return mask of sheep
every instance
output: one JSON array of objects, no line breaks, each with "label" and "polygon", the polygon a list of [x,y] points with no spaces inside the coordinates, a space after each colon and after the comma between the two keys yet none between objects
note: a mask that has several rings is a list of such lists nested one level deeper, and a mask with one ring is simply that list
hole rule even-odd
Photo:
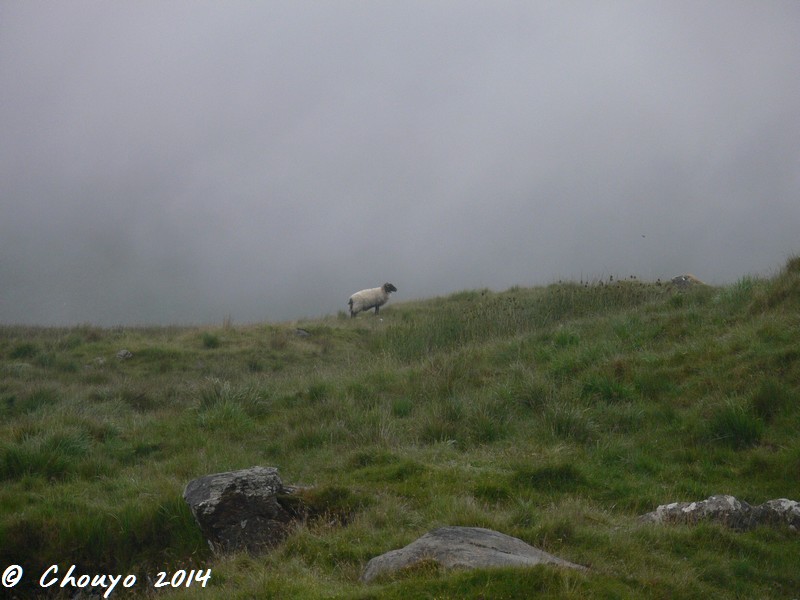
[{"label": "sheep", "polygon": [[374,308],[376,316],[379,312],[379,307],[385,304],[388,301],[390,292],[396,292],[397,288],[392,284],[387,282],[381,286],[376,288],[362,290],[353,294],[349,299],[348,303],[350,310],[351,318],[355,317],[357,313]]}]

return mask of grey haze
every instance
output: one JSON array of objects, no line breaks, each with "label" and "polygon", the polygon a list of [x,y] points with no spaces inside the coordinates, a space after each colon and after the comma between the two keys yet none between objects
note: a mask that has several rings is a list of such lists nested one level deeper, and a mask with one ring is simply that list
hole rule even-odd
[{"label": "grey haze", "polygon": [[795,1],[349,1],[236,2],[232,1],[4,2],[0,5],[0,323],[114,325],[278,321],[337,313],[355,290],[395,282],[394,302],[473,288],[547,284],[559,279],[615,277],[665,278],[689,271],[711,283],[729,283],[747,274],[768,274],[800,249],[800,5]]}]

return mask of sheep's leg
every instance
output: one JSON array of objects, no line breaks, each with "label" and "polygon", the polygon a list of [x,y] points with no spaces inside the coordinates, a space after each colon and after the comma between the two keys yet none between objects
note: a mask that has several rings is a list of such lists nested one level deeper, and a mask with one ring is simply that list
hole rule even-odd
[{"label": "sheep's leg", "polygon": [[379,306],[376,306],[375,309],[375,314],[377,315],[379,312]]}]

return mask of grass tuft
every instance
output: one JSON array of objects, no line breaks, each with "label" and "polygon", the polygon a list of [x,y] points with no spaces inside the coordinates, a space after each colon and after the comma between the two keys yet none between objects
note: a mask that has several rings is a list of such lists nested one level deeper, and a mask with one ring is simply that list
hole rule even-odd
[{"label": "grass tuft", "polygon": [[721,443],[736,449],[741,449],[755,445],[760,441],[764,429],[762,421],[748,409],[735,401],[728,401],[713,414],[708,424],[708,430],[711,441]]},{"label": "grass tuft", "polygon": [[570,463],[562,463],[558,464],[540,466],[520,465],[514,468],[510,482],[517,486],[548,492],[566,492],[575,491],[580,487],[586,484],[586,479],[577,467]]},{"label": "grass tuft", "polygon": [[211,349],[215,349],[220,347],[221,342],[219,336],[210,332],[204,332],[202,335],[202,344],[204,348]]}]

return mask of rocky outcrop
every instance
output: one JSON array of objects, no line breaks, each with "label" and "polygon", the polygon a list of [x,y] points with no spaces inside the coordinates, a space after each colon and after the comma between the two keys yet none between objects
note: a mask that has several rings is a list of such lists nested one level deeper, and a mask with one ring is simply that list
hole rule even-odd
[{"label": "rocky outcrop", "polygon": [[704,283],[700,280],[691,274],[686,274],[678,276],[671,278],[672,285],[673,284],[680,288],[686,288],[691,287],[697,285],[704,285]]},{"label": "rocky outcrop", "polygon": [[269,549],[285,539],[290,530],[292,521],[299,516],[295,499],[291,498],[299,489],[283,485],[276,468],[258,466],[243,470],[213,474],[191,481],[186,487],[183,495],[212,550],[217,553],[244,550],[255,553]]},{"label": "rocky outcrop", "polygon": [[538,549],[516,538],[494,531],[482,528],[449,526],[434,530],[424,535],[404,548],[393,550],[370,560],[361,576],[362,582],[368,582],[381,575],[404,569],[424,561],[433,561],[445,568],[461,568],[468,569],[513,566],[532,566],[540,564],[551,564],[557,566],[582,570],[586,570],[586,567],[569,562]]},{"label": "rocky outcrop", "polygon": [[700,521],[710,521],[720,523],[737,530],[747,530],[762,525],[785,526],[794,531],[800,531],[800,503],[786,499],[771,500],[757,506],[752,506],[729,495],[714,495],[703,501],[691,502],[677,502],[658,506],[656,510],[640,517],[641,522],[660,523],[696,523]]}]

